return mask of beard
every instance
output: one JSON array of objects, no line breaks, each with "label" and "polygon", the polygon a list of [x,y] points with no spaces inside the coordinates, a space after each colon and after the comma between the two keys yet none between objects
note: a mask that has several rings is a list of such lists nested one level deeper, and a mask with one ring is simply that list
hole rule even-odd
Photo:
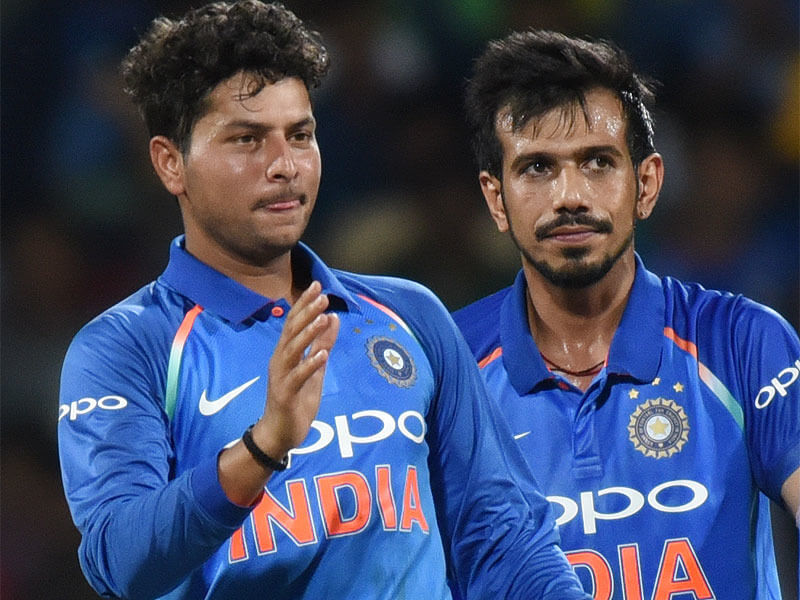
[{"label": "beard", "polygon": [[[509,231],[514,242],[526,261],[531,265],[549,282],[558,287],[566,289],[583,289],[596,283],[606,276],[620,258],[632,244],[634,236],[633,227],[629,234],[617,247],[597,261],[588,261],[587,256],[591,249],[579,246],[563,249],[561,255],[567,263],[558,268],[543,260],[536,260],[524,245],[520,243],[509,222]],[[538,241],[544,238],[548,232],[556,227],[566,223],[566,221],[594,226],[598,232],[609,233],[613,232],[613,227],[609,221],[596,221],[588,217],[570,217],[565,215],[565,218],[534,232]]]},{"label": "beard", "polygon": [[[301,213],[283,223],[279,223],[272,226],[265,225],[257,220],[231,216],[209,211],[195,211],[193,221],[198,239],[203,239],[203,245],[216,247],[224,254],[243,264],[258,267],[262,267],[294,249],[304,233],[310,218],[310,212]],[[251,210],[263,210],[269,202],[260,200]],[[301,206],[307,206],[313,201],[304,195],[299,197]]]}]

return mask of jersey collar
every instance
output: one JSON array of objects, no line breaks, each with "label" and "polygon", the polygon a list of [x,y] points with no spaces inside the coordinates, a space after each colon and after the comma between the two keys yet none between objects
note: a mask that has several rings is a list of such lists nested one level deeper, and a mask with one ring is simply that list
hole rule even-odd
[{"label": "jersey collar", "polygon": [[630,296],[619,326],[612,340],[608,360],[607,368],[609,372],[629,375],[642,382],[650,382],[655,378],[660,364],[665,323],[666,302],[660,278],[646,270],[640,256],[636,254],[636,273]]},{"label": "jersey collar", "polygon": [[[638,253],[635,257],[636,271],[631,293],[620,324],[612,340],[607,365],[607,372],[631,376],[640,381],[651,381],[655,378],[661,359],[661,340],[663,336],[665,301],[659,278],[645,269]],[[500,313],[500,339],[503,351],[502,359],[511,383],[520,395],[527,394],[543,381],[556,379],[546,366],[530,333],[527,315],[527,288],[524,272],[520,270],[509,293],[503,302]]]},{"label": "jersey collar", "polygon": [[[240,323],[265,308],[277,303],[281,299],[270,299],[251,290],[197,259],[185,249],[185,236],[181,235],[175,238],[170,245],[170,257],[168,265],[160,278],[165,283],[197,304],[231,322]],[[295,267],[310,272],[311,278],[320,281],[324,292],[331,297],[331,308],[357,309],[358,305],[356,301],[334,274],[308,246],[301,242],[292,250],[292,260]]]},{"label": "jersey collar", "polygon": [[519,395],[527,395],[540,381],[556,379],[547,368],[530,333],[527,315],[527,287],[524,271],[520,270],[509,293],[503,302],[500,313],[500,336],[503,349],[502,359],[511,383]]}]

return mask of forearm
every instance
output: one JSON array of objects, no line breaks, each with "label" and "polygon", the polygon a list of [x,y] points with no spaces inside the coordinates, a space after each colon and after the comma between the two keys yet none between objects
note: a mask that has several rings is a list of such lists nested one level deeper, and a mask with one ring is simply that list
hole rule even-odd
[{"label": "forearm", "polygon": [[511,580],[511,584],[505,597],[510,598],[552,600],[589,600],[590,596],[584,591],[578,579],[574,574],[563,553],[556,544],[549,544],[531,553],[528,561]]},{"label": "forearm", "polygon": [[453,549],[455,565],[473,565],[472,569],[457,568],[461,596],[467,600],[474,598],[505,598],[511,600],[588,600],[589,596],[584,592],[578,579],[557,543],[557,535],[540,519],[543,515],[520,513],[512,519],[505,518],[504,511],[500,511],[480,528],[466,523],[456,536],[460,541]]},{"label": "forearm", "polygon": [[[273,471],[258,463],[246,447],[241,439],[236,444],[226,449],[220,454],[218,464],[218,472],[220,484],[228,499],[239,506],[252,506],[262,494],[265,485]],[[258,422],[252,430],[252,438],[254,442],[263,453],[277,461],[281,461],[289,451],[285,449],[280,449],[266,437],[260,435]]]},{"label": "forearm", "polygon": [[83,535],[80,551],[81,564],[89,581],[98,592],[132,599],[157,597],[174,588],[194,570],[202,565],[234,532],[249,513],[249,509],[238,507],[228,501],[216,478],[216,460],[208,461],[170,482],[161,489],[149,491],[136,497],[109,502],[103,512],[89,522]]}]

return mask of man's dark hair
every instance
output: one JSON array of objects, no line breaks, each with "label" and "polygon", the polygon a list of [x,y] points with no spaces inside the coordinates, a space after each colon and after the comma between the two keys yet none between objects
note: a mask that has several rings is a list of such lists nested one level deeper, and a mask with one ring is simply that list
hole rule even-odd
[{"label": "man's dark hair", "polygon": [[189,12],[179,21],[161,17],[154,20],[137,45],[131,49],[121,65],[125,89],[139,109],[146,123],[150,136],[163,135],[175,143],[181,151],[187,152],[193,126],[208,110],[208,95],[218,84],[242,71],[253,76],[253,85],[242,91],[245,96],[255,95],[266,85],[287,77],[298,77],[310,89],[318,85],[329,67],[329,58],[317,32],[307,29],[301,20],[280,4],[266,4],[256,0],[243,0],[236,2],[215,2]]},{"label": "man's dark hair", "polygon": [[503,39],[490,42],[485,51],[475,62],[473,73],[466,90],[466,112],[478,167],[498,177],[502,176],[502,151],[496,131],[496,121],[499,111],[509,109],[513,130],[518,131],[530,121],[557,107],[580,107],[585,115],[587,110],[585,98],[587,92],[598,87],[609,89],[620,99],[627,123],[627,144],[634,166],[655,150],[653,139],[653,121],[647,106],[653,102],[655,82],[635,73],[631,61],[624,51],[609,41],[572,38],[557,32],[532,29],[513,33]]}]

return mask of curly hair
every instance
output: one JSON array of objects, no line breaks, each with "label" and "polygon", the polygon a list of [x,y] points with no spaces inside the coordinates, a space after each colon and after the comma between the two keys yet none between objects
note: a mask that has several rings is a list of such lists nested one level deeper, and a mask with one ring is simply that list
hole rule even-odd
[{"label": "curly hair", "polygon": [[499,111],[508,109],[514,130],[518,131],[530,121],[555,108],[580,108],[586,116],[586,93],[594,88],[601,87],[613,91],[620,100],[627,123],[627,145],[635,167],[655,149],[653,135],[653,120],[647,106],[654,101],[655,81],[634,72],[632,62],[624,51],[609,41],[573,38],[557,32],[531,29],[512,33],[503,39],[490,42],[484,52],[475,62],[472,77],[467,83],[465,107],[474,153],[479,168],[500,177],[502,170],[502,151],[495,124]]},{"label": "curly hair", "polygon": [[208,96],[218,84],[242,71],[253,76],[252,85],[246,91],[247,96],[255,95],[266,85],[287,77],[299,77],[309,89],[318,86],[329,67],[329,57],[318,33],[307,29],[301,20],[281,4],[266,4],[257,0],[243,0],[235,2],[215,2],[189,12],[179,20],[157,17],[135,47],[131,49],[121,64],[125,91],[133,99],[145,121],[150,136],[162,135],[173,141],[182,152],[188,149],[194,124],[209,109]]}]

